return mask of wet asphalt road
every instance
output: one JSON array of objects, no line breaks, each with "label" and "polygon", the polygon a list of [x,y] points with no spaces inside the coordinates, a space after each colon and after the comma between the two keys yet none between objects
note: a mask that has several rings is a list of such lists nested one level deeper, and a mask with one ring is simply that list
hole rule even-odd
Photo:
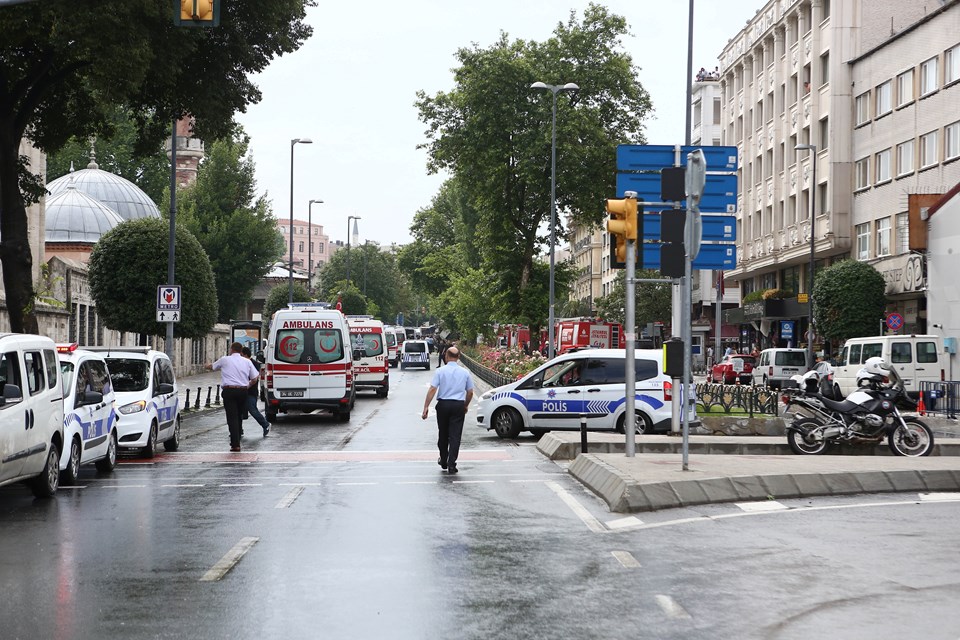
[{"label": "wet asphalt road", "polygon": [[248,419],[243,454],[230,454],[222,412],[191,417],[180,452],[148,461],[126,456],[113,474],[102,476],[85,466],[77,488],[63,488],[54,501],[35,501],[22,486],[0,488],[0,636],[4,638],[781,638],[960,638],[960,553],[960,502],[912,500],[901,495],[783,502],[783,511],[757,511],[748,506],[717,505],[620,518],[534,450],[535,440],[502,441],[475,426],[468,415],[458,476],[447,476],[436,464],[434,417],[425,422],[419,416],[431,372],[393,370],[389,399],[362,394],[349,424],[314,415],[281,416],[268,438]]}]

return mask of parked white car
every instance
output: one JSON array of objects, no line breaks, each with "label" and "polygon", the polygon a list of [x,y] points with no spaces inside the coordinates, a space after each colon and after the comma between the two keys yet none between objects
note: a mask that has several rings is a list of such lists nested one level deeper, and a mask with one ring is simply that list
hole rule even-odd
[{"label": "parked white car", "polygon": [[101,354],[79,348],[75,344],[57,345],[58,356],[62,380],[64,411],[64,446],[60,458],[60,485],[71,485],[76,482],[81,465],[93,462],[100,472],[111,472],[116,465],[118,448],[117,415],[114,404],[115,397],[106,362]]}]

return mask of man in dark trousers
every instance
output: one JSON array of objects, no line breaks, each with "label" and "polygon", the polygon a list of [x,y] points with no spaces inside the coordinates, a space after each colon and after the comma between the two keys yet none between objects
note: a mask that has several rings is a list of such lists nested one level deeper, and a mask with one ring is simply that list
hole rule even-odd
[{"label": "man in dark trousers", "polygon": [[231,345],[231,353],[206,366],[206,370],[221,370],[221,378],[222,398],[229,431],[232,452],[241,452],[240,439],[242,423],[242,416],[247,406],[247,400],[248,390],[251,384],[258,379],[259,373],[252,363],[242,355],[242,344],[234,341]]},{"label": "man in dark trousers", "polygon": [[450,474],[458,473],[457,464],[464,420],[473,396],[474,385],[469,372],[459,364],[459,351],[455,346],[451,346],[445,352],[446,366],[438,369],[434,375],[424,403],[422,418],[426,421],[430,403],[437,396],[436,413],[439,432],[438,441],[439,457],[438,464]]}]

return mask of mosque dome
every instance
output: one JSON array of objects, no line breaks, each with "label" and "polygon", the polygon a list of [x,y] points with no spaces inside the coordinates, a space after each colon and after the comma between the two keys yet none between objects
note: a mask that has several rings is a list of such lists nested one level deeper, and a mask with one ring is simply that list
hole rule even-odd
[{"label": "mosque dome", "polygon": [[[148,217],[161,218],[159,209],[146,193],[130,181],[122,177],[100,169],[92,157],[86,169],[71,172],[48,183],[46,187],[50,194],[54,196],[73,187],[110,208],[124,220],[130,220]],[[47,227],[49,235],[50,226],[48,222]],[[47,205],[48,209],[50,200],[48,196]]]},{"label": "mosque dome", "polygon": [[95,244],[100,240],[101,236],[124,221],[114,210],[70,185],[51,196],[47,197],[45,205],[45,242],[50,243],[86,243]]}]

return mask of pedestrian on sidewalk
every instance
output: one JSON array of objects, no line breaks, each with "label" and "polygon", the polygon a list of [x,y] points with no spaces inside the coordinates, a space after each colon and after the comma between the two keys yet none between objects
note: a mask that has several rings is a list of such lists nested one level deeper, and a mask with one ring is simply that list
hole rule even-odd
[{"label": "pedestrian on sidewalk", "polygon": [[230,354],[222,357],[212,364],[205,364],[206,370],[219,370],[221,374],[221,393],[229,431],[232,452],[241,452],[240,441],[242,423],[241,418],[247,406],[247,397],[249,386],[259,378],[259,373],[252,363],[242,355],[242,346],[240,342],[232,342]]},{"label": "pedestrian on sidewalk", "polygon": [[[271,425],[262,414],[258,407],[258,397],[259,385],[258,380],[252,381],[248,389],[247,402],[246,406],[248,414],[253,416],[256,422],[262,427],[263,433],[263,437],[267,437],[270,431]],[[259,373],[261,365],[256,359],[252,358],[252,354],[248,346],[242,348],[241,354],[252,363]]]},{"label": "pedestrian on sidewalk", "polygon": [[469,371],[459,365],[459,350],[451,345],[446,350],[445,355],[446,365],[436,371],[430,384],[423,407],[422,419],[426,421],[430,403],[437,397],[436,411],[438,428],[438,443],[439,455],[438,464],[450,474],[458,473],[457,462],[462,434],[464,419],[473,396],[474,385]]}]

